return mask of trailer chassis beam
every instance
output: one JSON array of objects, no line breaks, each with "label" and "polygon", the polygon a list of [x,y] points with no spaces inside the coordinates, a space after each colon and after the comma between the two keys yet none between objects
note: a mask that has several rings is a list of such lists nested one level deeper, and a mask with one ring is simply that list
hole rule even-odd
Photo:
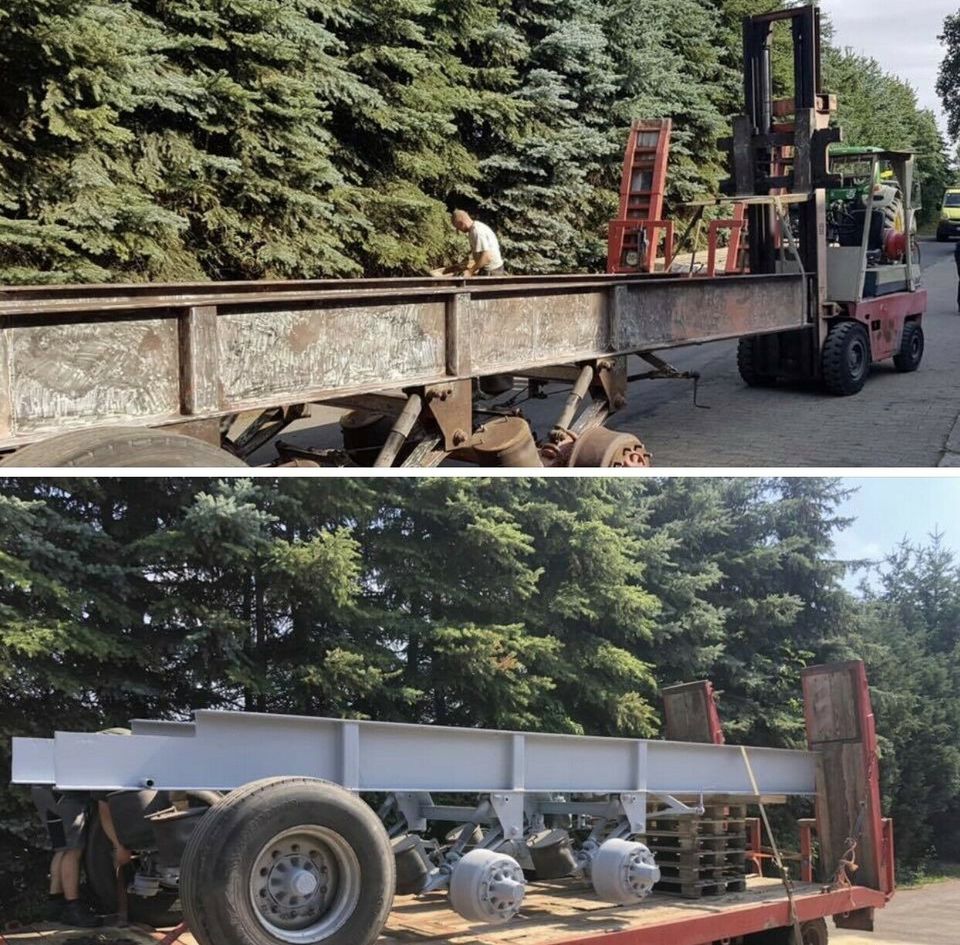
[{"label": "trailer chassis beam", "polygon": [[[64,790],[185,789],[233,789],[258,778],[281,774],[321,778],[355,791],[528,795],[532,794],[669,795],[682,798],[718,794],[749,798],[755,795],[740,749],[735,746],[452,728],[433,726],[200,710],[192,723],[134,722],[132,736],[58,732],[53,739],[14,739],[14,783],[53,784]],[[816,791],[816,755],[811,752],[750,747],[748,755],[762,794],[814,795]]]},{"label": "trailer chassis beam", "polygon": [[[630,354],[801,327],[809,322],[808,280],[794,273],[694,280],[669,276],[532,278],[479,281],[469,284],[374,281],[370,284],[299,283],[178,293],[172,286],[129,289],[65,288],[56,292],[3,291],[0,295],[0,449],[13,448],[63,432],[103,425],[164,426],[280,407],[397,391],[444,389],[460,381],[625,358]],[[616,372],[597,376],[615,412],[622,392]],[[455,426],[434,413],[448,450],[458,429],[467,434],[461,414]]]}]

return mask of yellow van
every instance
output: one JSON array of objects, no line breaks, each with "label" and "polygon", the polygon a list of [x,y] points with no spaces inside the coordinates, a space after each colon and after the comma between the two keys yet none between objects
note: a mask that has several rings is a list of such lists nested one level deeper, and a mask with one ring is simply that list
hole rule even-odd
[{"label": "yellow van", "polygon": [[945,191],[941,212],[941,216],[937,231],[937,240],[943,242],[953,237],[960,237],[960,188],[952,188]]}]

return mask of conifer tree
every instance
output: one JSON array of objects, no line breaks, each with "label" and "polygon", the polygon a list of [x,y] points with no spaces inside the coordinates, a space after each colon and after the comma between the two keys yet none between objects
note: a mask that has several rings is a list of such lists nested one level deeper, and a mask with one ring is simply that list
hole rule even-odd
[{"label": "conifer tree", "polygon": [[80,0],[11,0],[0,12],[0,65],[7,90],[0,106],[0,268],[4,282],[106,281],[126,272],[131,278],[154,278],[197,273],[198,269],[179,250],[187,222],[154,198],[160,162],[132,116],[147,109],[190,110],[199,90],[168,71],[162,53],[167,41],[154,23],[126,4]]},{"label": "conifer tree", "polygon": [[601,266],[605,242],[604,226],[610,215],[610,197],[599,192],[622,145],[612,146],[609,131],[609,114],[616,92],[615,65],[608,52],[594,0],[563,0],[559,3],[542,0],[522,0],[505,8],[502,15],[510,38],[519,83],[512,95],[523,108],[523,118],[507,137],[495,128],[479,146],[482,154],[479,204],[491,209],[509,265],[519,272],[573,271]]}]

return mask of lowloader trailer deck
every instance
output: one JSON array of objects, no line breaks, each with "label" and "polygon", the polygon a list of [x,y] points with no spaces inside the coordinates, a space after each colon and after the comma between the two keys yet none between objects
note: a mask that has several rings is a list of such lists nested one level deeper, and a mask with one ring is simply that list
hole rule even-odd
[{"label": "lowloader trailer deck", "polygon": [[[388,279],[165,285],[0,288],[0,455],[4,466],[238,466],[316,403],[343,408],[343,451],[318,452],[276,443],[282,463],[433,466],[447,458],[500,466],[645,466],[652,458],[639,438],[604,426],[626,404],[629,380],[684,377],[658,354],[680,346],[740,338],[739,367],[746,384],[762,386],[793,378],[817,380],[839,396],[860,392],[873,362],[892,358],[900,371],[916,371],[923,356],[922,317],[926,309],[913,232],[913,155],[846,148],[838,165],[829,155],[843,134],[829,124],[837,102],[821,88],[819,10],[810,5],[747,19],[744,30],[746,113],[734,121],[727,200],[738,204],[737,237],[747,247],[748,273],[708,278],[649,271],[654,246],[622,253],[639,271],[610,274],[459,280]],[[524,381],[529,397],[540,397],[548,383],[567,385],[567,396],[551,430],[535,432],[516,404],[515,381]],[[770,64],[772,32],[785,23],[794,45],[794,99],[775,100]],[[673,258],[671,222],[620,220],[615,225],[666,233],[665,259]],[[650,368],[630,377],[628,356],[639,355]],[[245,425],[234,418],[256,413]]]},{"label": "lowloader trailer deck", "polygon": [[[192,722],[134,720],[130,736],[57,732],[53,739],[14,738],[13,781],[106,793],[117,834],[137,855],[125,896],[132,917],[184,925],[201,945],[366,945],[395,942],[477,945],[706,945],[716,942],[771,943],[825,945],[828,916],[843,928],[873,930],[873,914],[894,892],[892,826],[880,813],[876,736],[863,663],[810,667],[803,675],[808,751],[740,747],[723,744],[708,682],[665,689],[668,741],[600,738],[212,711],[196,712]],[[767,808],[794,798],[812,799],[816,818],[799,821],[800,875],[776,880],[746,874],[767,856],[747,808],[756,806],[768,826]],[[104,907],[114,912],[119,900],[110,851],[96,822],[87,843],[87,873]],[[770,848],[780,855],[767,825]]]}]

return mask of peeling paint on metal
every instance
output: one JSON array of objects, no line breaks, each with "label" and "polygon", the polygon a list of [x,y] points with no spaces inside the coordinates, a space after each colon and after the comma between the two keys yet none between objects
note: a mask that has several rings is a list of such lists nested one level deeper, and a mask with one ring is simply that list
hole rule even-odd
[{"label": "peeling paint on metal", "polygon": [[271,396],[295,398],[308,390],[344,388],[379,382],[385,387],[417,377],[443,375],[446,355],[444,337],[445,305],[441,302],[274,311],[230,312],[220,315],[219,330],[223,392],[226,403],[234,406]]},{"label": "peeling paint on metal", "polygon": [[466,317],[473,373],[480,374],[537,363],[548,357],[554,363],[609,352],[609,334],[607,324],[607,296],[603,291],[549,296],[508,298],[471,298],[463,307],[461,318]]},{"label": "peeling paint on metal", "polygon": [[5,331],[11,355],[10,397],[17,432],[68,428],[82,419],[99,423],[152,418],[179,412],[179,394],[176,319],[156,318],[148,320],[125,320],[121,322],[89,322],[11,327]]}]

